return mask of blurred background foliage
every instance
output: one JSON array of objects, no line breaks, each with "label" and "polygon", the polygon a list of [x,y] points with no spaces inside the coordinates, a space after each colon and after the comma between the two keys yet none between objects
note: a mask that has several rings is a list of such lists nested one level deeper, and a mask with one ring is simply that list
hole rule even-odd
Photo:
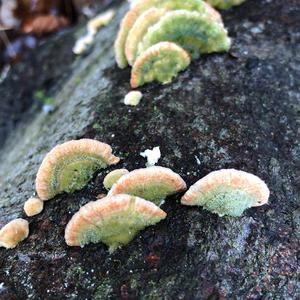
[{"label": "blurred background foliage", "polygon": [[34,48],[51,34],[58,32],[85,20],[93,17],[104,7],[110,4],[111,0],[22,0],[0,0],[0,69],[2,73],[12,65],[18,61],[26,51]]}]

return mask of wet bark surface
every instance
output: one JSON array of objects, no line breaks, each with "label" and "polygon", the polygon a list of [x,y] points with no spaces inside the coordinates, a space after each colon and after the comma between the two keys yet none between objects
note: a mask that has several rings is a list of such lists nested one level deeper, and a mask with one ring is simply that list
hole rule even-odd
[{"label": "wet bark surface", "polygon": [[[97,174],[85,189],[70,195],[64,194],[46,202],[44,211],[40,215],[30,218],[30,237],[13,250],[0,249],[0,298],[9,299],[233,299],[296,299],[300,296],[299,268],[300,209],[299,202],[299,168],[300,146],[299,140],[300,102],[300,11],[297,1],[273,1],[249,0],[242,5],[222,13],[234,43],[230,53],[205,56],[194,62],[169,85],[150,84],[140,89],[145,94],[140,104],[133,108],[123,105],[122,100],[129,89],[130,69],[119,70],[114,61],[112,47],[121,17],[129,7],[125,2],[118,7],[117,15],[111,24],[97,35],[95,45],[88,54],[73,61],[70,65],[67,79],[55,89],[55,111],[49,115],[38,113],[20,124],[9,136],[0,153],[0,223],[4,224],[15,217],[25,217],[22,209],[24,201],[34,193],[35,174],[45,154],[55,145],[70,139],[88,137],[109,143],[122,160],[118,166],[131,170],[145,166],[145,160],[138,154],[145,149],[160,145],[162,154],[159,165],[169,167],[180,174],[190,185],[211,171],[223,168],[235,168],[254,173],[266,181],[271,191],[269,205],[249,209],[239,218],[225,217],[221,218],[200,208],[183,206],[179,204],[180,195],[168,198],[162,208],[169,214],[164,221],[143,231],[128,245],[110,254],[102,243],[83,248],[69,247],[64,243],[64,229],[71,216],[83,205],[105,191],[102,184],[104,177],[111,168]],[[84,33],[84,28],[63,35],[58,47],[53,47],[53,41],[49,41],[49,51],[45,59],[51,59],[60,51],[71,51],[74,39]],[[20,78],[5,89],[12,90],[23,80]],[[9,76],[7,85],[15,73],[14,69]]]}]

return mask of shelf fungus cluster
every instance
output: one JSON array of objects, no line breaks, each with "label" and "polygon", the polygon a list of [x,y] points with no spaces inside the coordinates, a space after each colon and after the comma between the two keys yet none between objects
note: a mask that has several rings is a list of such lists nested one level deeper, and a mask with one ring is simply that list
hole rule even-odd
[{"label": "shelf fungus cluster", "polygon": [[128,64],[132,66],[131,85],[134,88],[156,80],[164,84],[171,82],[172,78],[179,72],[187,68],[191,60],[198,58],[201,54],[228,51],[231,43],[219,13],[209,4],[201,0],[136,0],[131,3],[131,7],[121,22],[120,29],[115,44],[115,54],[117,63],[120,68],[125,68]]},{"label": "shelf fungus cluster", "polygon": [[29,226],[27,221],[23,219],[19,218],[12,221],[5,225],[5,226],[1,228],[0,233],[0,247],[4,247],[7,249],[15,248],[18,244],[20,242],[29,236]]},{"label": "shelf fungus cluster", "polygon": [[146,227],[157,223],[166,217],[166,213],[158,206],[167,196],[186,190],[186,185],[182,178],[170,169],[156,166],[132,171],[128,173],[128,171],[123,169],[116,170],[108,174],[103,181],[106,188],[112,187],[106,198],[101,199],[94,202],[90,202],[84,206],[72,217],[65,230],[65,237],[66,243],[70,246],[83,246],[89,243],[103,242],[109,247],[109,251],[112,252],[117,248],[130,242],[138,232]]},{"label": "shelf fungus cluster", "polygon": [[63,192],[71,193],[84,187],[92,177],[95,172],[110,165],[118,163],[120,159],[112,154],[112,150],[109,145],[92,139],[82,139],[69,141],[55,147],[46,155],[38,171],[36,178],[36,190],[39,197],[43,201],[48,200]]},{"label": "shelf fungus cluster", "polygon": [[241,216],[245,209],[266,204],[268,200],[270,192],[266,184],[258,177],[252,174],[246,172],[233,169],[223,169],[221,170],[212,172],[192,185],[182,198],[181,203],[185,205],[197,205],[202,206],[206,209],[221,216],[227,215],[236,217],[237,216]]}]

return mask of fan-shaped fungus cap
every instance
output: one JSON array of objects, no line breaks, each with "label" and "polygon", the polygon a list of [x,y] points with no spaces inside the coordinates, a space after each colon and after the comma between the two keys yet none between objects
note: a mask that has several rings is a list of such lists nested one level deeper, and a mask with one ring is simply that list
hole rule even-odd
[{"label": "fan-shaped fungus cap", "polygon": [[125,52],[127,60],[129,65],[133,65],[136,59],[137,55],[138,44],[146,33],[149,27],[150,27],[159,21],[160,18],[164,15],[167,10],[165,9],[160,9],[153,7],[142,13],[138,18],[129,32],[126,42],[125,48]]},{"label": "fan-shaped fungus cap", "polygon": [[36,179],[36,188],[39,198],[44,201],[52,198],[56,195],[63,192],[71,193],[84,187],[96,171],[109,165],[118,163],[120,159],[112,154],[112,150],[110,146],[104,143],[90,139],[82,139],[80,140],[73,140],[54,147],[45,157],[38,171]]},{"label": "fan-shaped fungus cap", "polygon": [[109,251],[112,252],[120,246],[128,244],[138,232],[146,227],[157,223],[166,217],[166,213],[154,204],[150,202],[140,198],[128,195],[116,195],[118,196],[106,197],[97,201],[86,204],[75,214],[67,225],[65,232],[65,237],[66,243],[70,246],[83,246],[89,243],[97,243],[101,241],[109,247]]},{"label": "fan-shaped fungus cap", "polygon": [[29,236],[29,226],[27,221],[23,219],[20,218],[18,219],[13,220],[4,226],[0,231],[0,247],[5,247],[6,249],[15,248],[19,242],[20,242]]},{"label": "fan-shaped fungus cap", "polygon": [[175,43],[183,48],[194,58],[198,58],[201,53],[208,53],[228,51],[231,43],[226,30],[221,22],[216,21],[209,14],[203,14],[193,11],[193,12],[185,10],[178,10],[167,12],[154,26],[150,27],[139,46],[138,55],[139,55],[153,45],[163,41],[167,41]]},{"label": "fan-shaped fungus cap", "polygon": [[26,215],[30,217],[38,214],[42,211],[44,206],[44,202],[42,201],[38,198],[29,198],[24,204],[24,210],[26,214]]},{"label": "fan-shaped fungus cap", "polygon": [[129,173],[130,172],[126,169],[117,169],[108,173],[105,177],[103,183],[104,187],[108,190],[111,189],[111,188],[113,185],[115,183],[124,175]]},{"label": "fan-shaped fungus cap", "polygon": [[187,52],[179,46],[173,43],[167,42],[161,42],[156,44],[149,48],[138,57],[133,66],[131,76],[131,86],[135,88],[149,82],[156,80],[164,84],[171,82],[173,77],[177,75],[178,72],[184,70],[190,63],[190,58]]},{"label": "fan-shaped fungus cap", "polygon": [[[200,0],[184,0],[186,1],[178,0],[137,0],[132,4],[131,8],[124,17],[121,23],[117,38],[114,45],[115,51],[115,55],[117,63],[120,68],[125,68],[127,65],[127,61],[125,53],[125,47],[128,35],[131,29],[140,15],[145,11],[152,7],[160,8],[164,8],[168,10],[175,10],[182,9],[192,11],[196,11],[202,14],[211,14],[212,8],[208,9],[209,5],[207,5],[204,1]],[[218,12],[214,12],[214,17]]]},{"label": "fan-shaped fungus cap", "polygon": [[239,5],[244,2],[246,1],[244,0],[206,0],[209,4],[219,9],[227,9],[233,6]]},{"label": "fan-shaped fungus cap", "polygon": [[212,172],[192,185],[182,198],[181,203],[185,205],[198,205],[202,206],[206,209],[218,214],[220,216],[226,215],[235,216],[240,216],[244,210],[250,207],[265,205],[268,201],[270,192],[266,184],[258,177],[252,174],[246,172],[233,169],[223,169],[221,170]]},{"label": "fan-shaped fungus cap", "polygon": [[127,194],[137,196],[142,198],[153,202],[158,205],[168,196],[177,193],[186,189],[186,185],[184,181],[178,174],[174,172],[170,169],[158,166],[153,166],[153,167],[138,169],[131,172],[121,177],[113,186],[108,195]]}]

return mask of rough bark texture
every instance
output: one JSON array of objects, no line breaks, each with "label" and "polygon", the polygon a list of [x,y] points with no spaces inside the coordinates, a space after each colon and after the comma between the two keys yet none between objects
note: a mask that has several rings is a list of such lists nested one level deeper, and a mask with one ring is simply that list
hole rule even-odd
[{"label": "rough bark texture", "polygon": [[[25,215],[22,211],[23,202],[34,193],[34,180],[37,169],[45,153],[58,143],[71,139],[83,137],[94,138],[111,144],[116,154],[123,158],[119,166],[131,170],[146,165],[139,152],[160,145],[162,153],[160,165],[169,167],[181,174],[189,185],[212,170],[231,167],[252,172],[265,180],[271,189],[270,203],[262,207],[250,209],[240,218],[222,218],[196,207],[186,207],[179,204],[179,197],[170,197],[163,206],[169,216],[163,222],[142,232],[128,245],[110,255],[104,245],[100,244],[79,248],[68,248],[63,238],[65,225],[79,207],[105,191],[102,182],[107,170],[98,174],[84,190],[70,195],[61,195],[46,203],[43,213],[30,219],[30,237],[13,250],[0,249],[0,299],[135,299],[297,299],[300,295],[298,250],[300,234],[299,180],[300,46],[300,13],[298,0],[274,1],[248,0],[245,4],[223,13],[225,23],[233,40],[233,46],[230,53],[205,56],[195,62],[169,85],[150,84],[141,89],[145,96],[139,106],[131,108],[121,103],[129,89],[130,69],[119,70],[114,61],[112,47],[120,19],[129,6],[125,2],[118,6],[117,16],[111,24],[97,35],[96,44],[88,55],[75,60],[68,58],[75,37],[83,33],[84,28],[62,34],[46,44],[34,55],[54,64],[61,53],[65,53],[66,63],[62,68],[65,74],[63,83],[54,77],[50,67],[42,72],[40,80],[51,77],[54,83],[56,110],[50,115],[39,113],[24,121],[11,133],[0,153],[0,224]],[[17,66],[5,83],[10,92],[16,91],[15,100],[20,102],[24,95],[19,90],[31,56]]]}]

